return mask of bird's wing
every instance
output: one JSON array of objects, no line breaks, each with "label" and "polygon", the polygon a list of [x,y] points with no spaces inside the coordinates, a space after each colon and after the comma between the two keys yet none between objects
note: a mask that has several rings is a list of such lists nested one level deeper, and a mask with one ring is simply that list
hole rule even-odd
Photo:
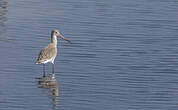
[{"label": "bird's wing", "polygon": [[48,60],[54,57],[56,57],[56,52],[57,52],[55,47],[51,46],[50,45],[50,44],[44,48],[40,51],[39,58],[38,56],[37,62]]}]

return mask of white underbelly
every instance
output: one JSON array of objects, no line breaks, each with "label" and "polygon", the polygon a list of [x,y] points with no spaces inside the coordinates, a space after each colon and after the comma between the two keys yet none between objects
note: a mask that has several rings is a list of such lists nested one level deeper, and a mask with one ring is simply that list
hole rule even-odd
[{"label": "white underbelly", "polygon": [[49,62],[52,63],[54,63],[54,59],[56,58],[50,58],[52,59],[45,60],[41,62],[41,63],[45,64]]}]

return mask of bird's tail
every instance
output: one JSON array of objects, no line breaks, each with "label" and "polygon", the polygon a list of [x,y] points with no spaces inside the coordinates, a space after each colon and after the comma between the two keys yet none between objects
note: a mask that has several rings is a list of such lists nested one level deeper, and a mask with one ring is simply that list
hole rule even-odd
[{"label": "bird's tail", "polygon": [[37,60],[35,63],[36,64],[40,64],[42,63]]}]

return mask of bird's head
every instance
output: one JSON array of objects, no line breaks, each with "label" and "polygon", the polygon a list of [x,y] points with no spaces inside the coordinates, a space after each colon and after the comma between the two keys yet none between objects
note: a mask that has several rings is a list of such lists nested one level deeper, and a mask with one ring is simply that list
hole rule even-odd
[{"label": "bird's head", "polygon": [[67,39],[62,35],[61,34],[59,31],[60,30],[54,29],[56,30],[52,30],[52,34],[61,38],[64,40],[69,41],[67,42],[71,43],[71,41]]}]

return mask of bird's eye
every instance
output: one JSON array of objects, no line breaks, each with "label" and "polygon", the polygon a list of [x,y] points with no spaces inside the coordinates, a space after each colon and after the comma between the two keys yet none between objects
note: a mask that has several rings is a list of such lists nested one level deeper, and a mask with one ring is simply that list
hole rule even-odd
[{"label": "bird's eye", "polygon": [[57,31],[56,34],[58,33]]}]

